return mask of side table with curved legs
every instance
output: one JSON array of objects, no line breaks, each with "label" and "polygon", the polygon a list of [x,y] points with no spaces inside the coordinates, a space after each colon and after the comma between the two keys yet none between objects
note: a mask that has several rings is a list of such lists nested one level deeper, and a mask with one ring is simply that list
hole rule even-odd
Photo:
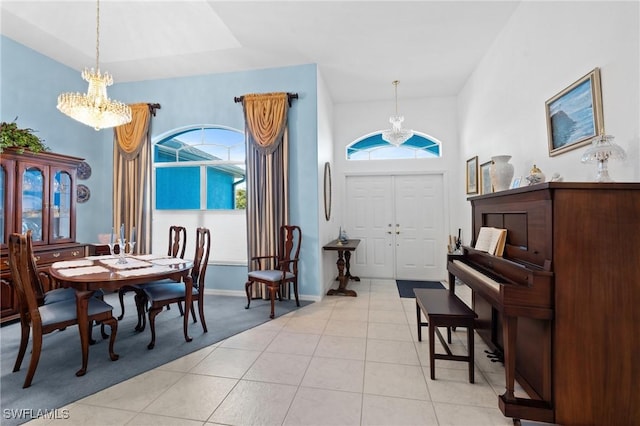
[{"label": "side table with curved legs", "polygon": [[355,251],[360,241],[359,239],[350,239],[343,243],[336,239],[325,245],[322,249],[329,251],[338,251],[338,259],[337,263],[338,275],[336,279],[339,283],[339,287],[336,289],[330,289],[327,293],[327,295],[333,295],[340,294],[348,296],[357,297],[357,293],[353,290],[346,289],[349,280],[360,281],[359,277],[351,275],[350,270],[350,264],[351,252]]}]

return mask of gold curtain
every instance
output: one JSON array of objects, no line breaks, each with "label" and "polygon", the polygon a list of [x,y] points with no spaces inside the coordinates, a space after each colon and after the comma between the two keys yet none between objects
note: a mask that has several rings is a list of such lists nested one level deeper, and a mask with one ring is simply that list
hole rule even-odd
[{"label": "gold curtain", "polygon": [[[276,255],[278,249],[279,227],[289,223],[289,187],[288,176],[289,164],[287,123],[288,97],[287,93],[248,94],[243,96],[243,106],[245,114],[245,132],[247,163],[246,177],[247,181],[247,221],[248,255],[249,260],[255,256]],[[253,285],[252,290],[252,297],[269,297],[263,286]],[[249,264],[250,270],[257,265]]]},{"label": "gold curtain", "polygon": [[245,117],[246,127],[252,138],[252,142],[259,151],[265,154],[272,153],[277,149],[287,125],[288,102],[288,94],[282,92],[278,93],[256,94],[243,95],[243,105]]},{"label": "gold curtain", "polygon": [[127,241],[131,240],[133,228],[136,228],[136,236],[135,253],[148,253],[151,248],[151,165],[150,122],[151,113],[148,103],[132,104],[132,122],[114,128],[113,181],[113,210],[114,228],[118,233],[122,223],[125,228],[125,237]]}]

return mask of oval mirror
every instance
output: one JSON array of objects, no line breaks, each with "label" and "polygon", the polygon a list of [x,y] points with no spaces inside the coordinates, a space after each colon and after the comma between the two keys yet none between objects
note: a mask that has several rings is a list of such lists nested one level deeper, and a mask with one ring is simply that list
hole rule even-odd
[{"label": "oval mirror", "polygon": [[331,200],[332,196],[331,191],[332,191],[331,186],[332,185],[331,178],[331,172],[330,163],[326,161],[324,169],[324,201],[325,217],[328,222],[330,220],[331,212]]}]

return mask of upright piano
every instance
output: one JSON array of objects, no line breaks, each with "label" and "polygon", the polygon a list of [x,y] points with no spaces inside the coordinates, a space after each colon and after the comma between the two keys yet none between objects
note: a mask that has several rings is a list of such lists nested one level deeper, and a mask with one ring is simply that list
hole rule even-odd
[{"label": "upright piano", "polygon": [[[497,403],[506,417],[570,425],[608,425],[637,423],[640,416],[640,183],[576,183],[550,182],[527,187],[471,197],[473,240],[461,255],[449,255],[447,265],[451,289],[456,278],[471,287],[473,308],[478,315],[476,330],[489,347],[504,357],[506,390]],[[489,226],[508,229],[503,258],[475,250],[473,246],[481,226]],[[515,379],[526,392],[527,396],[513,394]]]}]

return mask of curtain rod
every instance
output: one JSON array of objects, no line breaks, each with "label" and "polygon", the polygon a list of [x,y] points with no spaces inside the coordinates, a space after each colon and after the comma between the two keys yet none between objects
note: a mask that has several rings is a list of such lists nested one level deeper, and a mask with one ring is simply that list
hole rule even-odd
[{"label": "curtain rod", "polygon": [[148,105],[150,109],[151,114],[154,116],[156,116],[156,111],[157,109],[161,109],[161,105],[158,103],[148,103]]},{"label": "curtain rod", "polygon": [[[289,108],[291,105],[292,99],[298,99],[298,94],[296,93],[287,93]],[[234,97],[234,102],[237,103],[242,102],[244,98],[244,96],[239,96],[241,97]]]}]

